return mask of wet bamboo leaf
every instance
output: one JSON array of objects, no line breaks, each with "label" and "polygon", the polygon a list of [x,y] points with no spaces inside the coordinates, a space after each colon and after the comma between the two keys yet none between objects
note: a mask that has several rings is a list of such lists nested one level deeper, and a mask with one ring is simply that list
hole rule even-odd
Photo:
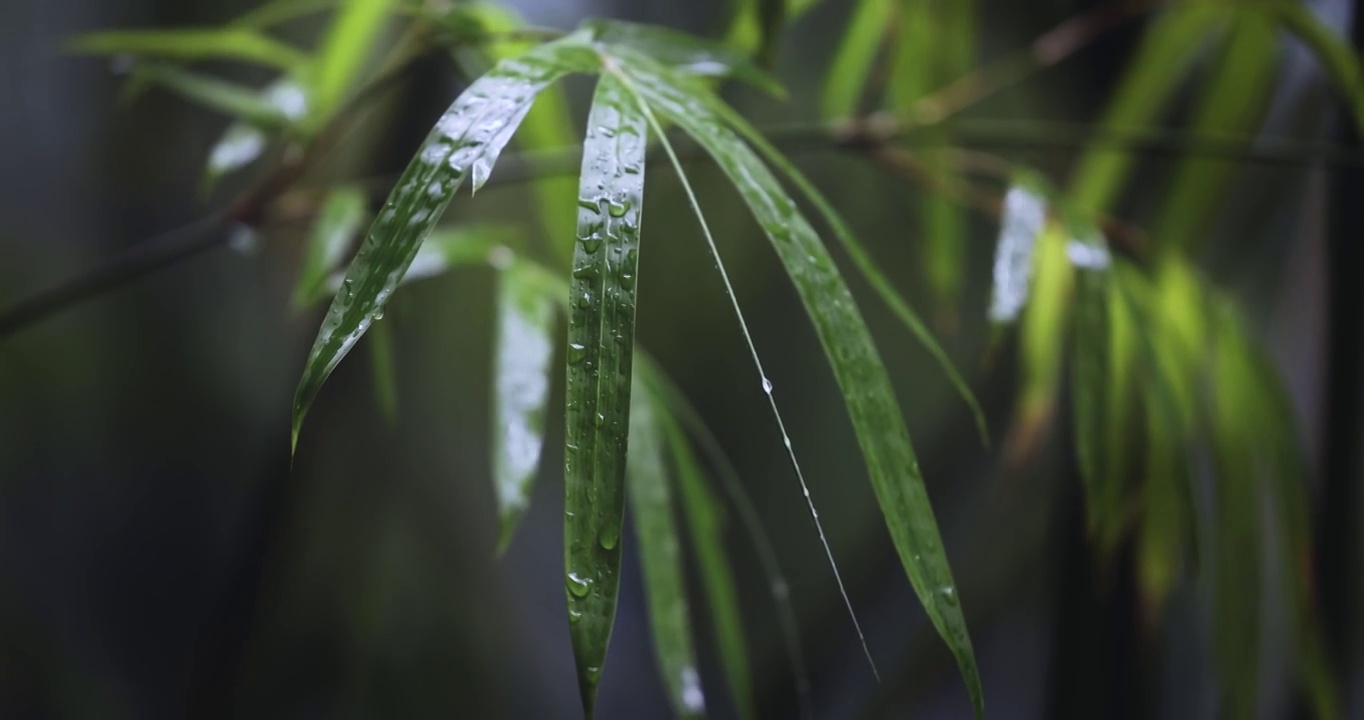
[{"label": "wet bamboo leaf", "polygon": [[[579,142],[564,89],[558,85],[543,91],[523,122],[516,141],[518,147],[527,150],[549,150],[571,147]],[[533,184],[535,199],[539,206],[538,218],[543,236],[551,246],[552,256],[562,261],[562,267],[568,267],[572,257],[572,243],[564,219],[575,215],[577,184],[571,176],[539,178]],[[480,33],[501,33],[514,31],[526,25],[511,7],[489,3],[473,3],[452,8],[450,13],[464,13],[466,22],[476,24]],[[476,52],[486,60],[494,62],[518,55],[533,47],[532,43],[484,43]]]},{"label": "wet bamboo leaf", "polygon": [[710,153],[735,186],[770,239],[798,291],[832,365],[857,435],[877,499],[907,574],[928,615],[956,657],[978,715],[983,713],[983,702],[973,650],[942,543],[909,437],[887,374],[867,328],[846,285],[819,237],[762,161],[713,111],[706,89],[646,58],[631,56],[620,63],[619,71],[649,105],[685,130]]},{"label": "wet bamboo leaf", "polygon": [[320,121],[329,117],[338,106],[352,86],[375,41],[384,29],[386,16],[397,0],[342,0],[335,17],[321,44],[312,69],[312,83],[315,118]]},{"label": "wet bamboo leaf", "polygon": [[140,66],[139,73],[148,81],[157,83],[196,103],[265,129],[282,127],[299,120],[306,111],[306,102],[287,103],[280,103],[270,95],[209,76],[188,71],[167,65]]},{"label": "wet bamboo leaf", "polygon": [[304,52],[251,30],[229,27],[220,29],[123,30],[95,32],[77,36],[68,42],[67,49],[73,52],[88,54],[127,54],[185,61],[212,60],[236,60],[289,70],[299,69],[309,58]]},{"label": "wet bamboo leaf", "polygon": [[665,461],[665,447],[657,417],[667,411],[654,398],[645,384],[637,379],[631,397],[629,452],[627,457],[628,491],[643,572],[655,655],[660,675],[675,713],[681,718],[702,718],[705,712],[705,700],[697,671],[677,527],[674,518],[673,498]]},{"label": "wet bamboo leaf", "polygon": [[585,25],[595,32],[597,42],[609,48],[621,48],[647,55],[678,72],[701,77],[732,77],[776,96],[784,96],[785,92],[781,85],[771,74],[759,67],[746,57],[717,42],[710,41],[663,27],[612,20],[594,20]]},{"label": "wet bamboo leaf", "polygon": [[1004,200],[1004,208],[993,268],[992,298],[988,312],[989,321],[998,324],[1013,324],[1027,302],[1034,269],[1034,255],[1035,247],[1046,223],[1047,213],[1047,200],[1043,193],[1026,182],[1017,182],[1008,191]]},{"label": "wet bamboo leaf", "polygon": [[598,60],[578,36],[569,36],[502,63],[470,86],[442,116],[398,182],[351,265],[315,341],[296,394],[293,416],[294,445],[306,412],[327,377],[374,320],[381,316],[388,298],[401,281],[425,239],[466,177],[470,177],[473,191],[484,185],[500,152],[505,147],[539,91],[566,74],[593,70]]},{"label": "wet bamboo leaf", "polygon": [[[1214,4],[1184,4],[1168,10],[1146,30],[1141,46],[1133,56],[1113,98],[1105,109],[1101,125],[1115,129],[1139,129],[1150,124],[1161,114],[1178,83],[1184,78],[1211,34],[1220,28],[1227,16],[1225,9]],[[1083,211],[1102,211],[1110,207],[1125,183],[1134,161],[1129,153],[1096,147],[1085,154],[1073,175],[1070,196],[1076,206]]]},{"label": "wet bamboo leaf", "polygon": [[[1206,91],[1201,94],[1189,128],[1193,132],[1213,134],[1221,133],[1253,135],[1259,127],[1273,89],[1279,60],[1277,39],[1268,20],[1256,14],[1243,14],[1232,20],[1220,58],[1207,80]],[[1195,240],[1206,235],[1208,225],[1238,169],[1233,163],[1205,158],[1186,158],[1181,163],[1167,191],[1168,200],[1156,225],[1155,235],[1162,247],[1192,248]]]},{"label": "wet bamboo leaf", "polygon": [[825,82],[821,105],[823,115],[829,119],[847,118],[857,113],[874,63],[887,30],[892,24],[896,6],[894,0],[860,0],[856,5]]},{"label": "wet bamboo leaf", "polygon": [[326,280],[345,258],[369,218],[366,197],[360,189],[353,187],[341,187],[331,191],[324,202],[307,241],[303,262],[293,296],[294,309],[302,309],[312,306],[327,293]]},{"label": "wet bamboo leaf", "polygon": [[1298,2],[1272,1],[1244,3],[1247,9],[1264,13],[1299,38],[1310,48],[1336,85],[1360,128],[1364,131],[1364,63],[1357,52],[1339,33],[1327,26],[1315,15],[1310,7]]},{"label": "wet bamboo leaf", "polygon": [[569,318],[565,466],[565,571],[571,635],[585,714],[592,717],[597,685],[605,659],[615,615],[621,555],[619,540],[624,509],[624,486],[634,334],[635,295],[647,132],[647,125],[635,101],[612,75],[600,79],[588,121],[579,191],[578,241],[575,245]]},{"label": "wet bamboo leaf", "polygon": [[498,297],[494,368],[495,378],[493,402],[493,479],[500,520],[499,552],[505,550],[528,506],[542,451],[546,408],[550,388],[549,373],[553,350],[554,300],[523,265],[512,263],[501,273]]},{"label": "wet bamboo leaf", "polygon": [[514,228],[509,226],[462,226],[437,228],[426,239],[409,266],[401,282],[406,283],[440,275],[452,268],[464,265],[488,263],[499,260],[498,255],[508,252],[507,247],[518,245],[518,236]]},{"label": "wet bamboo leaf", "polygon": [[920,317],[880,270],[852,229],[817,187],[753,126],[743,117],[708,91],[694,88],[694,97],[702,102],[716,116],[733,128],[797,188],[799,192],[815,209],[878,296],[934,358],[969,409],[983,443],[989,445],[989,435],[983,411],[969,386],[953,364],[947,353]]}]

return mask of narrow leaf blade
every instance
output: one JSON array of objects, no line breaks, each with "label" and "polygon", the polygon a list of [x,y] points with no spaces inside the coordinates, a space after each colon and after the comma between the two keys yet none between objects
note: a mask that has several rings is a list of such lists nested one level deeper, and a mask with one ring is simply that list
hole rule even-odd
[{"label": "narrow leaf blade", "polygon": [[336,109],[355,80],[362,65],[367,58],[374,42],[385,26],[384,19],[397,0],[344,0],[329,30],[324,38],[313,68],[313,83],[316,118],[326,118]]},{"label": "narrow leaf blade", "polygon": [[895,11],[895,0],[863,0],[857,4],[824,84],[824,91],[821,104],[823,115],[828,119],[847,118],[857,113],[877,54]]},{"label": "narrow leaf blade", "polygon": [[495,377],[493,403],[493,478],[500,519],[499,553],[506,549],[528,505],[542,450],[546,409],[550,389],[549,373],[553,352],[554,300],[523,266],[512,263],[501,274],[498,295],[494,367]]},{"label": "narrow leaf blade", "polygon": [[938,529],[894,391],[869,332],[846,285],[823,244],[766,166],[708,105],[704,89],[646,59],[631,57],[622,62],[622,70],[650,106],[684,129],[709,152],[736,187],[770,240],[793,282],[816,329],[843,394],[876,495],[904,568],[928,615],[956,657],[978,715],[983,714],[983,701],[974,654]]},{"label": "narrow leaf blade", "polygon": [[189,61],[217,59],[242,61],[289,70],[297,69],[307,62],[307,55],[299,50],[251,30],[230,27],[219,29],[123,30],[102,31],[77,36],[68,42],[67,47],[72,52],[88,54],[128,54]]},{"label": "narrow leaf blade", "polygon": [[705,716],[705,698],[699,682],[677,529],[674,517],[674,503],[665,460],[665,448],[658,418],[666,411],[637,375],[631,398],[629,452],[627,457],[628,491],[643,572],[655,655],[660,675],[677,717],[693,720]]},{"label": "narrow leaf blade", "polygon": [[634,332],[635,297],[647,130],[639,108],[617,80],[608,75],[599,80],[588,123],[579,191],[578,240],[575,246],[569,310],[565,474],[565,571],[571,635],[584,711],[590,718],[615,616],[621,554],[619,539],[624,510],[624,484]]},{"label": "narrow leaf blade", "polygon": [[293,416],[294,445],[306,412],[330,373],[376,319],[461,183],[469,176],[475,190],[486,181],[497,158],[541,89],[570,72],[592,70],[597,57],[572,35],[501,64],[471,85],[440,119],[404,173],[361,246],[319,330],[296,394]]}]

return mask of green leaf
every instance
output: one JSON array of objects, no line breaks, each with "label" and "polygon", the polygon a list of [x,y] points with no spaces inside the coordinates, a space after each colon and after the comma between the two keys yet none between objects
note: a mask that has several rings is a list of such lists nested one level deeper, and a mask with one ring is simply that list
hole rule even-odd
[{"label": "green leaf", "polygon": [[233,19],[230,24],[235,27],[257,29],[266,29],[309,15],[331,10],[344,0],[272,0],[257,6]]},{"label": "green leaf", "polygon": [[1315,15],[1310,7],[1297,2],[1272,1],[1268,2],[1250,2],[1239,4],[1249,10],[1263,12],[1302,40],[1314,54],[1335,83],[1360,128],[1364,132],[1364,64],[1357,51],[1336,31],[1326,25]]},{"label": "green leaf", "polygon": [[370,357],[376,404],[385,421],[391,426],[397,422],[398,414],[398,394],[396,372],[394,357],[394,342],[390,328],[387,324],[380,323],[372,326],[367,339]]},{"label": "green leaf", "polygon": [[992,323],[1007,325],[1015,323],[1028,300],[1033,271],[1035,247],[1047,223],[1047,200],[1045,194],[1023,180],[1014,184],[1006,193],[1000,231],[993,268],[992,296],[988,316]]},{"label": "green leaf", "polygon": [[346,186],[334,189],[328,193],[307,241],[303,261],[293,295],[293,306],[299,310],[309,307],[325,296],[328,289],[326,283],[328,277],[342,262],[361,231],[363,224],[370,219],[365,195],[358,187]]},{"label": "green leaf", "polygon": [[297,69],[308,61],[308,56],[299,50],[251,30],[227,27],[218,29],[122,30],[96,32],[76,36],[66,44],[69,51],[86,54],[129,54],[187,61],[210,60],[236,60],[289,70]]},{"label": "green leaf", "polygon": [[312,80],[315,119],[327,119],[336,110],[353,84],[376,39],[386,26],[385,19],[395,0],[344,0],[323,41],[314,62]]},{"label": "green leaf", "polygon": [[327,377],[374,320],[381,316],[385,305],[460,185],[468,176],[475,191],[485,183],[493,166],[540,90],[568,73],[594,70],[598,59],[577,35],[541,46],[523,56],[503,62],[460,95],[435,126],[404,173],[369,232],[323,322],[308,359],[296,395],[293,414],[293,439],[295,446],[304,416]]},{"label": "green leaf", "polygon": [[517,244],[517,235],[513,227],[500,225],[488,226],[460,226],[434,229],[424,242],[409,266],[403,278],[402,283],[438,276],[455,267],[471,264],[495,263],[508,247]]},{"label": "green leaf", "polygon": [[[1185,77],[1211,33],[1220,28],[1227,15],[1225,7],[1209,4],[1186,3],[1168,9],[1145,33],[1141,46],[1133,56],[1113,98],[1105,109],[1100,125],[1114,130],[1137,130],[1150,125],[1162,112],[1178,83]],[[1078,208],[1085,211],[1101,211],[1109,208],[1123,187],[1134,161],[1132,154],[1110,149],[1095,148],[1085,153],[1072,177],[1070,198]]]},{"label": "green leaf", "polygon": [[903,565],[931,620],[955,655],[978,715],[983,714],[983,701],[975,659],[956,589],[910,440],[887,373],[850,292],[818,236],[758,156],[731,131],[706,99],[709,91],[645,58],[629,57],[617,69],[650,106],[684,129],[711,154],[742,196],[773,245],[814,324],[844,396],[876,494]]},{"label": "green leaf", "polygon": [[570,294],[565,463],[565,571],[571,635],[584,711],[590,718],[615,616],[621,553],[619,541],[624,510],[624,478],[627,443],[640,225],[648,127],[637,105],[614,76],[606,75],[599,81],[588,121],[580,180],[578,226]]},{"label": "green leaf", "polygon": [[[210,189],[221,177],[251,165],[264,153],[269,142],[271,125],[260,125],[244,119],[233,122],[224,132],[211,151],[206,165],[204,181],[205,190]],[[259,102],[274,107],[278,115],[296,118],[307,113],[308,99],[303,87],[292,75],[284,75],[257,92]],[[297,126],[289,125],[288,130],[298,130]]]},{"label": "green leaf", "polygon": [[[1253,135],[1259,127],[1274,87],[1279,60],[1278,43],[1270,23],[1259,15],[1243,14],[1233,20],[1219,60],[1206,82],[1207,90],[1200,95],[1189,129],[1196,133],[1221,133]],[[1209,223],[1239,168],[1231,162],[1202,158],[1186,158],[1181,163],[1167,191],[1168,200],[1156,226],[1155,236],[1162,247],[1192,248],[1195,240],[1206,235]]]},{"label": "green leaf", "polygon": [[497,325],[495,345],[492,442],[493,446],[493,479],[500,520],[499,553],[506,549],[528,505],[543,446],[546,410],[550,386],[549,373],[553,352],[554,301],[535,274],[513,261],[501,272],[497,308]]},{"label": "green leaf", "polygon": [[681,718],[696,719],[705,715],[705,700],[697,672],[677,528],[674,520],[673,500],[664,458],[665,449],[657,417],[666,412],[637,375],[631,399],[627,484],[648,604],[654,651],[660,675],[675,713]]},{"label": "green leaf", "polygon": [[191,72],[167,65],[142,66],[139,71],[144,79],[160,84],[191,101],[266,129],[282,127],[299,120],[306,111],[306,103],[300,94],[293,103],[279,102],[278,98],[262,94],[258,91],[212,77]]},{"label": "green leaf", "polygon": [[1013,434],[1017,449],[1026,453],[1031,451],[1050,421],[1060,389],[1065,343],[1074,283],[1074,272],[1066,253],[1066,234],[1063,227],[1056,223],[1047,223],[1036,239],[1033,254],[1033,272],[1026,309],[1023,314],[1020,329],[1019,361],[1022,378]]},{"label": "green leaf", "polygon": [[663,27],[613,20],[592,20],[584,25],[595,33],[597,42],[612,50],[622,49],[647,55],[677,72],[700,77],[732,77],[778,97],[784,97],[785,91],[778,80],[744,56],[735,52],[718,42],[707,40]]},{"label": "green leaf", "polygon": [[[532,151],[568,148],[578,143],[573,119],[569,112],[569,104],[563,88],[556,86],[544,91],[526,117],[516,141],[519,148]],[[539,207],[538,217],[544,238],[551,244],[551,256],[560,259],[564,268],[569,266],[572,256],[572,244],[566,236],[564,218],[573,216],[576,210],[577,185],[571,176],[541,177],[532,184]],[[522,19],[510,7],[484,2],[478,2],[451,8],[451,13],[460,12],[468,22],[476,23],[482,33],[505,33],[526,27]],[[494,62],[528,51],[533,43],[484,43],[476,52]]]},{"label": "green leaf", "polygon": [[857,114],[874,63],[887,31],[892,25],[895,9],[895,0],[861,0],[857,4],[824,84],[821,106],[823,116],[827,119],[845,118]]}]

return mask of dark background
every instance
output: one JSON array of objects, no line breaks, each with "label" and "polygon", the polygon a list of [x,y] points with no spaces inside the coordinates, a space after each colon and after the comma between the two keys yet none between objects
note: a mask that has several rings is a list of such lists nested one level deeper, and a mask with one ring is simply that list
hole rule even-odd
[{"label": "dark background", "polygon": [[[398,348],[399,416],[389,424],[376,407],[364,352],[343,362],[312,411],[291,473],[288,428],[292,391],[320,317],[294,315],[288,304],[301,234],[284,225],[248,252],[219,247],[0,340],[0,718],[349,717],[569,718],[579,714],[562,590],[562,429],[552,423],[533,509],[500,562],[487,453],[492,278],[482,270],[462,271],[404,289],[388,313]],[[853,634],[721,287],[672,175],[661,167],[650,176],[638,335],[685,388],[739,467],[773,537],[799,614],[819,717],[960,718],[971,711],[953,662],[920,609],[887,539],[835,384],[794,294],[762,237],[712,167],[692,167],[884,682],[876,685]],[[1192,582],[1175,594],[1162,627],[1146,630],[1127,567],[1096,568],[1084,541],[1081,498],[1064,415],[1034,462],[1009,471],[976,441],[969,417],[941,373],[857,278],[850,278],[900,393],[972,628],[991,717],[1216,717],[1217,689],[1208,666],[1207,607]],[[230,183],[206,200],[196,192],[202,161],[226,121],[158,90],[121,104],[120,78],[104,60],[63,55],[67,35],[97,28],[218,24],[252,5],[250,0],[8,0],[0,14],[0,309],[217,208],[233,195]],[[1313,491],[1325,538],[1357,542],[1360,423],[1359,177],[1317,168],[1245,167],[1200,260],[1245,305],[1288,382],[1317,475]],[[866,237],[882,269],[921,307],[913,192],[853,156],[810,150],[796,157]],[[976,109],[972,118],[1094,119],[1141,27],[1136,24]],[[387,101],[336,166],[338,176],[398,171],[462,80],[434,61]],[[601,718],[656,718],[668,713],[653,666],[640,578],[628,532],[621,605],[599,703]],[[959,331],[947,343],[984,402],[996,437],[1005,435],[1016,387],[1010,350],[987,369],[984,312],[995,222],[976,216]],[[788,105],[738,92],[733,99],[761,125],[815,118],[819,87],[848,5],[828,0],[787,34],[778,70],[793,92]],[[794,717],[796,698],[754,553],[736,527],[730,535],[764,717]],[[535,25],[570,27],[591,14],[645,20],[706,34],[723,26],[720,2],[524,0],[515,3]],[[1283,134],[1342,139],[1330,94],[1308,53],[1291,46],[1268,126]],[[1364,669],[1349,582],[1362,573],[1349,551],[1332,545],[1321,564],[1330,641],[1353,673],[1345,678],[1348,717],[1364,717]],[[1091,2],[982,0],[983,59],[1004,55]],[[1281,605],[1267,600],[1261,717],[1295,716]],[[519,186],[456,201],[449,217],[524,219],[530,196]],[[1174,163],[1152,158],[1123,203],[1135,213],[1157,201]],[[701,632],[702,678],[715,717],[730,717],[712,646]],[[1062,179],[1074,155],[1021,150],[1015,155]],[[1311,4],[1346,29],[1354,2],[1327,0]],[[321,19],[288,27],[300,42],[315,36]],[[241,80],[266,79],[231,67]]]}]

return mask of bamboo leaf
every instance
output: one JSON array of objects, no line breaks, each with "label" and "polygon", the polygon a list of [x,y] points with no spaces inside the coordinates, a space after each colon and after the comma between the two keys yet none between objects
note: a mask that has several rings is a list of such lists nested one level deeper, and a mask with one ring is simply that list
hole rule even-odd
[{"label": "bamboo leaf", "polygon": [[340,264],[354,243],[369,215],[365,195],[359,188],[348,186],[329,191],[307,241],[303,262],[293,296],[293,306],[298,310],[309,307],[326,295],[326,279]]},{"label": "bamboo leaf", "polygon": [[232,20],[231,25],[239,28],[262,29],[270,28],[305,16],[322,12],[335,8],[343,0],[271,0],[255,7]]},{"label": "bamboo leaf", "polygon": [[1338,32],[1327,26],[1315,15],[1310,7],[1294,2],[1271,1],[1267,2],[1249,2],[1237,6],[1264,13],[1301,39],[1315,55],[1335,83],[1360,128],[1364,131],[1364,63],[1357,52]]},{"label": "bamboo leaf", "polygon": [[[205,190],[210,189],[220,179],[226,175],[249,166],[263,154],[269,142],[269,125],[263,126],[244,119],[232,122],[211,150],[206,166],[204,181]],[[274,81],[258,92],[260,101],[275,108],[278,115],[297,118],[307,114],[308,98],[302,85],[292,75],[286,75]]]},{"label": "bamboo leaf", "polygon": [[590,718],[615,616],[621,554],[619,540],[624,510],[624,485],[634,333],[635,295],[647,132],[645,121],[633,99],[614,77],[606,74],[598,83],[585,137],[579,195],[578,232],[570,291],[572,306],[569,313],[565,473],[565,568],[570,627],[584,711]]},{"label": "bamboo leaf", "polygon": [[544,438],[545,414],[550,387],[549,372],[553,351],[554,300],[523,265],[511,263],[501,272],[497,306],[497,325],[495,347],[492,439],[494,451],[492,468],[500,521],[499,553],[505,551],[530,501],[531,492],[539,464]]},{"label": "bamboo leaf", "polygon": [[991,322],[1005,325],[1014,323],[1027,302],[1034,268],[1035,246],[1045,227],[1047,216],[1047,199],[1043,193],[1025,181],[1015,183],[1006,193],[1000,231],[993,268],[992,297],[988,313]]},{"label": "bamboo leaf", "polygon": [[333,113],[355,81],[360,68],[368,57],[374,42],[385,27],[385,18],[396,0],[342,0],[336,16],[324,38],[314,62],[312,78],[315,118],[326,119]]},{"label": "bamboo leaf", "polygon": [[380,323],[372,326],[367,341],[369,349],[376,404],[385,421],[391,426],[397,422],[398,414],[398,394],[396,372],[394,357],[395,352],[392,333],[388,325]]},{"label": "bamboo leaf", "polygon": [[266,129],[282,127],[301,119],[306,110],[306,102],[282,103],[269,95],[216,78],[187,71],[168,65],[152,65],[138,68],[144,80],[158,83],[191,101]]},{"label": "bamboo leaf", "polygon": [[595,32],[597,42],[611,49],[622,49],[647,55],[677,72],[700,77],[732,77],[778,97],[784,96],[785,92],[780,83],[769,73],[744,56],[719,43],[658,26],[613,20],[593,20],[585,25]]},{"label": "bamboo leaf", "polygon": [[798,291],[832,365],[860,443],[872,484],[902,563],[931,620],[956,657],[978,715],[983,714],[983,702],[973,650],[942,543],[909,437],[887,374],[865,324],[846,285],[823,244],[766,166],[711,108],[703,88],[645,58],[631,57],[620,63],[619,70],[649,105],[685,130],[710,153],[735,186],[766,233]]},{"label": "bamboo leaf", "polygon": [[251,30],[228,27],[219,29],[115,30],[90,33],[76,36],[67,43],[68,51],[85,54],[128,54],[186,61],[211,60],[236,60],[289,70],[298,69],[308,61],[308,56],[299,50]]},{"label": "bamboo leaf", "polygon": [[[1260,124],[1272,90],[1279,62],[1278,45],[1271,24],[1260,15],[1243,14],[1233,19],[1219,60],[1207,80],[1207,91],[1201,94],[1189,129],[1197,133],[1254,135]],[[1156,226],[1156,236],[1163,247],[1190,248],[1196,239],[1205,235],[1208,223],[1234,176],[1235,164],[1203,158],[1186,158],[1181,163],[1167,192],[1168,200]]]},{"label": "bamboo leaf", "polygon": [[475,192],[487,179],[500,151],[504,148],[540,90],[568,73],[594,70],[598,60],[578,36],[569,36],[502,63],[470,86],[442,116],[398,182],[352,264],[315,340],[296,394],[293,416],[294,445],[305,414],[329,374],[376,318],[381,316],[387,300],[403,277],[425,239],[467,176]]},{"label": "bamboo leaf", "polygon": [[[1187,3],[1169,9],[1146,30],[1140,47],[1129,62],[1128,69],[1103,114],[1102,126],[1117,129],[1139,129],[1150,125],[1161,114],[1178,83],[1184,78],[1211,33],[1219,28],[1227,16],[1225,8],[1215,4]],[[1101,211],[1109,208],[1124,184],[1133,164],[1133,158],[1130,154],[1109,149],[1094,148],[1084,155],[1072,178],[1070,197],[1077,208],[1086,211]]]},{"label": "bamboo leaf", "polygon": [[886,32],[891,25],[895,10],[894,0],[862,0],[857,3],[824,84],[821,107],[825,119],[845,118],[856,114],[867,85],[867,81]]},{"label": "bamboo leaf", "polygon": [[664,457],[665,449],[658,417],[666,412],[637,373],[631,399],[627,485],[644,578],[655,655],[660,675],[677,717],[692,719],[704,717],[705,700],[697,672],[677,528],[674,519],[673,499]]}]

